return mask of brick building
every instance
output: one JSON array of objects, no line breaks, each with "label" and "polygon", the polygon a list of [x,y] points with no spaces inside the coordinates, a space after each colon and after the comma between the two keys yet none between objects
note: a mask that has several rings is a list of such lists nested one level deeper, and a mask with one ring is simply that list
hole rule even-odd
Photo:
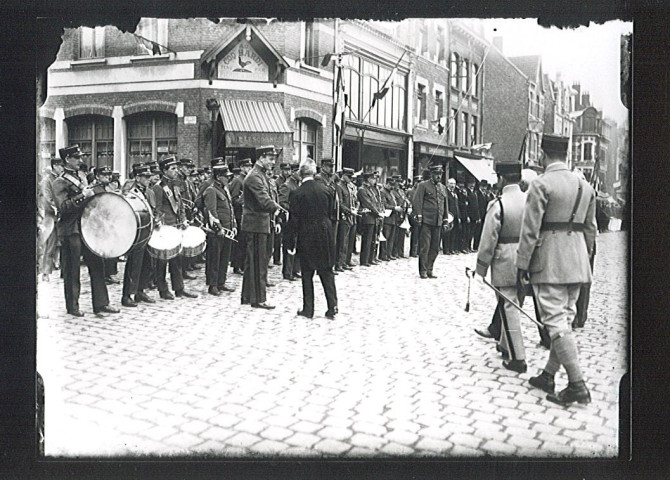
[{"label": "brick building", "polygon": [[66,29],[57,59],[48,71],[48,95],[45,103],[39,110],[43,163],[60,148],[69,144],[79,144],[90,166],[108,165],[125,176],[132,164],[169,155],[192,158],[197,164],[206,165],[215,156],[224,156],[232,163],[252,155],[254,146],[271,143],[283,149],[281,160],[297,162],[307,154],[318,160],[332,151],[332,66],[320,66],[318,57],[334,50],[334,21],[310,22],[281,22],[223,20],[218,23],[205,19],[166,19],[142,18],[135,32],[148,42],[112,26]]},{"label": "brick building", "polygon": [[[572,138],[573,126],[574,121],[570,115],[574,108],[576,92],[562,80],[559,72],[554,80],[550,79],[545,73],[545,84],[547,87],[545,91],[544,133],[550,133]],[[567,162],[568,166],[572,167],[572,149],[570,146],[568,150]]]}]

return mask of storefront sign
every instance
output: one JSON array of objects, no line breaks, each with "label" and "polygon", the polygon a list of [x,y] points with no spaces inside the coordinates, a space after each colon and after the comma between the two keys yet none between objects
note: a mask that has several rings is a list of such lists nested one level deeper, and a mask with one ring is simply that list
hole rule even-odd
[{"label": "storefront sign", "polygon": [[421,143],[419,145],[419,149],[420,153],[430,154],[440,156],[446,157],[451,155],[450,150],[444,147],[434,146]]},{"label": "storefront sign", "polygon": [[254,148],[263,145],[274,145],[277,147],[281,147],[288,146],[288,143],[292,137],[291,134],[283,133],[251,132],[226,132],[225,135],[226,145],[230,147],[245,147]]},{"label": "storefront sign", "polygon": [[193,125],[197,124],[197,117],[195,116],[184,116],[184,124],[187,125]]},{"label": "storefront sign", "polygon": [[268,66],[263,60],[249,44],[246,40],[241,40],[227,55],[218,62],[218,68],[217,77],[220,79],[225,79],[255,81],[269,81],[269,71]]}]

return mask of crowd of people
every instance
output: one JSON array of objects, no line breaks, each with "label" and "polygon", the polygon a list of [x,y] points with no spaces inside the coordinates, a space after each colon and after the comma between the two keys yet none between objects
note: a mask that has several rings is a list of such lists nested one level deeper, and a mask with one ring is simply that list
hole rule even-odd
[{"label": "crowd of people", "polygon": [[[195,279],[194,271],[204,268],[208,295],[219,296],[235,292],[227,281],[229,273],[243,275],[240,302],[253,308],[275,309],[267,300],[268,269],[281,266],[284,281],[302,280],[303,304],[297,315],[312,318],[314,314],[313,274],[319,274],[328,305],[325,316],[333,320],[338,313],[335,276],[359,267],[370,267],[409,256],[418,258],[419,279],[437,279],[433,267],[440,250],[445,255],[478,252],[475,272],[485,279],[489,269],[498,304],[489,328],[476,331],[480,336],[497,339],[496,349],[505,356],[504,367],[520,373],[526,372],[525,351],[520,326],[520,310],[525,296],[532,296],[542,345],[550,349],[549,361],[540,375],[530,379],[531,386],[547,391],[549,400],[566,405],[573,402],[588,403],[591,397],[582,377],[571,329],[583,326],[592,274],[596,231],[595,194],[589,183],[570,172],[564,162],[568,144],[562,137],[543,136],[545,173],[529,184],[521,179],[521,163],[497,163],[498,182],[494,188],[485,181],[461,183],[446,177],[441,164],[430,165],[414,183],[401,176],[347,168],[335,172],[333,159],[323,158],[319,169],[311,157],[299,163],[275,163],[280,153],[273,145],[256,148],[255,159],[242,159],[235,167],[216,157],[208,168],[197,168],[192,160],[168,156],[159,161],[134,164],[131,177],[120,187],[119,177],[106,166],[86,172],[78,146],[63,148],[40,183],[38,247],[40,273],[45,281],[60,262],[67,313],[77,317],[84,315],[79,306],[81,258],[88,268],[94,314],[101,316],[120,312],[110,304],[107,285],[116,281],[118,259],[95,254],[83,240],[80,219],[89,200],[104,191],[141,198],[149,208],[154,233],[168,227],[184,230],[194,225],[206,233],[202,248],[189,255],[141,242],[126,252],[121,305],[132,309],[141,302],[156,303],[149,291],[157,288],[159,298],[169,302],[176,297],[195,298],[199,296],[185,288],[184,279]],[[568,373],[569,387],[556,395],[553,377],[562,365]]]}]

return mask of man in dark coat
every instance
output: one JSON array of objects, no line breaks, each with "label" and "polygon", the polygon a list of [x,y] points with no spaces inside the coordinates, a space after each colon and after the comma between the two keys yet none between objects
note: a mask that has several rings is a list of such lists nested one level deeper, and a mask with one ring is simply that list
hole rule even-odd
[{"label": "man in dark coat", "polygon": [[[275,235],[273,250],[273,265],[282,265],[282,257],[283,231],[279,231],[281,232]],[[281,187],[291,175],[291,164],[287,163],[280,163],[280,174],[275,180],[278,192]],[[278,217],[279,223],[282,225],[286,223],[286,219],[281,213]]]},{"label": "man in dark coat", "polygon": [[382,217],[383,209],[376,185],[377,178],[374,172],[367,172],[363,174],[365,182],[357,192],[357,196],[360,203],[361,211],[360,225],[361,237],[360,266],[368,266],[379,263],[374,258],[374,253],[375,235],[379,235],[376,229],[377,221]]},{"label": "man in dark coat", "polygon": [[247,246],[241,297],[241,304],[250,304],[254,308],[272,309],[276,307],[266,303],[266,296],[268,261],[267,248],[271,225],[271,215],[279,213],[280,205],[272,199],[266,171],[273,169],[277,153],[274,146],[264,146],[256,149],[257,160],[255,165],[245,178],[243,184],[243,208],[241,229],[245,232]]},{"label": "man in dark coat", "polygon": [[449,254],[457,253],[460,249],[458,242],[459,240],[459,233],[462,229],[458,195],[456,191],[456,180],[453,178],[449,178],[447,185],[447,198],[449,211],[453,216],[453,220],[454,224],[452,229],[446,231],[444,237],[443,252]]},{"label": "man in dark coat", "polygon": [[393,254],[395,245],[397,224],[398,215],[404,210],[398,206],[395,196],[393,192],[394,188],[394,180],[388,175],[385,184],[381,192],[381,197],[385,211],[391,210],[390,215],[383,218],[383,228],[382,232],[386,241],[381,243],[380,248],[380,259],[386,261],[395,260],[396,258]]},{"label": "man in dark coat", "polygon": [[467,187],[467,199],[468,203],[467,210],[469,220],[466,243],[466,250],[470,252],[474,251],[474,242],[477,229],[480,228],[481,224],[479,201],[477,194],[475,191],[475,181],[473,180],[468,182]]},{"label": "man in dark coat", "polygon": [[469,251],[467,246],[468,232],[470,228],[470,218],[468,214],[468,209],[469,203],[468,201],[467,190],[462,182],[457,184],[456,192],[458,197],[459,213],[460,215],[458,236],[457,240],[458,250],[462,253],[468,253]]},{"label": "man in dark coat", "polygon": [[[238,167],[234,167],[231,171],[235,174],[229,185],[229,189],[233,203],[235,216],[238,226],[241,225],[244,198],[243,195],[243,181],[252,168],[252,162],[250,158],[245,158],[239,162]],[[233,273],[242,274],[246,255],[246,233],[239,227],[236,239],[238,243],[234,243],[231,258],[231,262],[233,269]]]},{"label": "man in dark coat", "polygon": [[441,165],[430,166],[431,179],[421,182],[417,188],[413,203],[413,209],[417,222],[421,224],[419,255],[419,268],[420,278],[438,278],[433,273],[433,266],[439,250],[442,229],[448,226],[447,188],[440,182],[443,170]]},{"label": "man in dark coat", "polygon": [[479,247],[480,241],[483,228],[483,224],[486,216],[488,203],[489,202],[487,194],[488,181],[484,179],[479,182],[479,188],[475,189],[475,191],[478,201],[480,223],[476,225],[473,243],[473,249],[478,251]]},{"label": "man in dark coat", "polygon": [[332,239],[334,235],[331,214],[333,207],[333,195],[326,186],[314,180],[316,165],[314,161],[308,158],[300,165],[301,185],[290,194],[289,234],[291,245],[300,256],[302,272],[303,307],[297,314],[312,319],[314,312],[314,288],[313,281],[314,271],[318,273],[325,292],[328,309],[325,314],[327,318],[333,319],[338,312],[336,289],[333,270],[336,256]]},{"label": "man in dark coat", "polygon": [[410,204],[409,200],[407,198],[404,187],[404,182],[401,175],[393,175],[394,185],[393,193],[397,204],[401,209],[397,215],[395,239],[392,255],[397,258],[405,258],[404,252],[405,250],[405,238],[407,230],[402,227],[407,215],[407,210]]},{"label": "man in dark coat", "polygon": [[349,168],[343,168],[340,181],[337,185],[337,190],[340,208],[340,218],[338,225],[336,248],[337,253],[336,270],[341,272],[352,269],[347,262],[350,244],[350,232],[355,229],[356,221],[357,207],[356,190],[352,183],[352,178],[355,170]]}]

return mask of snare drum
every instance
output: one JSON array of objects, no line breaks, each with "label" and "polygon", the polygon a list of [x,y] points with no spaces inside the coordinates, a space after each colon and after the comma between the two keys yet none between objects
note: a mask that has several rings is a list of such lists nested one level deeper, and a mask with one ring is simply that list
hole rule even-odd
[{"label": "snare drum", "polygon": [[110,192],[103,192],[92,197],[83,210],[81,218],[81,237],[86,246],[95,254],[103,258],[116,258],[125,254],[133,248],[138,248],[145,245],[151,236],[153,229],[153,217],[151,209],[145,200],[132,192],[124,196]]},{"label": "snare drum", "polygon": [[206,234],[202,229],[195,226],[190,226],[183,230],[182,239],[182,252],[185,257],[195,257],[201,254],[206,249]]},{"label": "snare drum", "polygon": [[170,260],[180,254],[181,250],[181,242],[182,238],[181,231],[173,226],[163,225],[155,229],[147,245],[147,252],[153,257],[162,260]]}]

